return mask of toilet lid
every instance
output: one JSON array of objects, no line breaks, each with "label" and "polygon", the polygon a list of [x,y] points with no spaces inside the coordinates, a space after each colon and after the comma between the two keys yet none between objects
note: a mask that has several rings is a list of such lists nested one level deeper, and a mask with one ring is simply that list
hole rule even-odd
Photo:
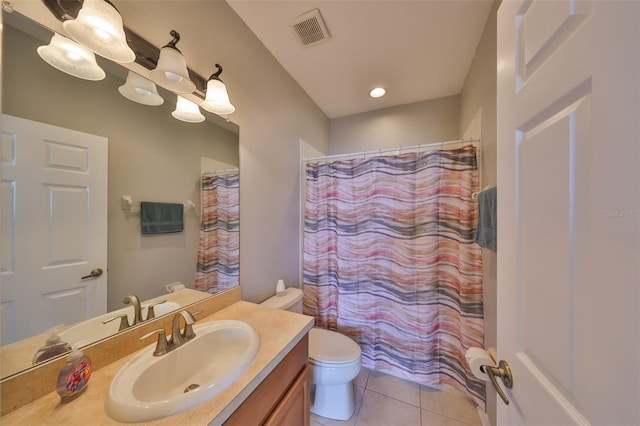
[{"label": "toilet lid", "polygon": [[361,354],[361,349],[353,340],[346,336],[336,332],[314,327],[309,332],[309,357],[313,360],[325,363],[345,363],[357,360]]}]

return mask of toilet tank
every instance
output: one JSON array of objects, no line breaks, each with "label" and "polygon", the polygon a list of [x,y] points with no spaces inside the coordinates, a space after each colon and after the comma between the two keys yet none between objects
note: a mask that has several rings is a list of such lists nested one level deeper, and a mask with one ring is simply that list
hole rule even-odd
[{"label": "toilet tank", "polygon": [[303,307],[303,293],[300,289],[292,287],[288,287],[283,294],[273,296],[261,303],[261,305],[278,309],[282,309],[293,312],[302,313]]}]

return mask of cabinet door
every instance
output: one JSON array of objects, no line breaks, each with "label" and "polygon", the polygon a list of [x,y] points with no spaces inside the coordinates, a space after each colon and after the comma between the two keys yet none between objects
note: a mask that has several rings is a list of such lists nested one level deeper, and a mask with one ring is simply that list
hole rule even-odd
[{"label": "cabinet door", "polygon": [[[225,422],[223,426],[239,426],[273,424],[308,426],[310,422],[309,382],[310,371],[308,371],[308,335],[305,334],[301,340],[296,345],[264,380],[258,386]],[[284,411],[285,399],[291,398],[297,392],[293,389],[300,389],[305,393],[303,407],[306,413],[303,417],[299,417],[299,421],[291,423],[291,419],[286,421],[288,414],[283,413],[280,419],[275,418],[278,411]]]},{"label": "cabinet door", "polygon": [[266,421],[265,426],[310,426],[310,365],[305,366],[305,367]]}]

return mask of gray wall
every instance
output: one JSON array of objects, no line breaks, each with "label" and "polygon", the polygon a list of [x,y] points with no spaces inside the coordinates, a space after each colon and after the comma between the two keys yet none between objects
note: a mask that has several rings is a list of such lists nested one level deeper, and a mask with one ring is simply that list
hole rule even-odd
[{"label": "gray wall", "polygon": [[170,113],[176,106],[168,102],[158,107],[143,106],[126,99],[118,93],[117,88],[125,82],[109,74],[104,81],[90,82],[67,75],[46,64],[36,53],[36,48],[44,43],[5,25],[3,57],[3,113],[106,137],[109,141],[108,214],[108,310],[122,307],[121,299],[132,293],[144,300],[166,292],[164,284],[179,281],[190,287],[194,286],[196,256],[199,236],[199,210],[185,213],[185,231],[180,233],[150,236],[141,236],[139,213],[124,212],[121,208],[120,196],[131,195],[135,203],[149,201],[185,203],[189,198],[199,206],[199,184],[201,155],[230,164],[238,164],[238,139],[236,134],[210,123],[188,124],[172,118]]},{"label": "gray wall", "polygon": [[[225,1],[205,1],[167,0],[163,1],[120,1],[116,3],[126,25],[158,47],[169,41],[168,30],[175,29],[182,35],[180,47],[190,68],[207,78],[214,70],[214,63],[219,63],[225,68],[221,77],[227,86],[230,98],[237,111],[228,118],[240,126],[240,277],[243,299],[253,302],[259,302],[274,294],[277,278],[284,278],[288,285],[298,285],[299,255],[299,139],[303,139],[325,153],[329,138],[329,120],[326,116],[275,59]],[[189,39],[207,40],[207,50],[193,51]],[[181,14],[180,10],[188,10],[189,14]],[[162,12],[167,10],[176,12],[167,14]]]},{"label": "gray wall", "polygon": [[[498,0],[493,6],[487,20],[483,34],[477,49],[461,95],[460,134],[464,136],[480,133],[482,142],[482,150],[480,158],[481,181],[483,186],[495,186],[497,181],[497,143],[496,98],[497,58],[496,48],[497,26],[497,9],[500,3]],[[483,265],[484,314],[485,348],[496,347],[497,343],[497,259],[496,254],[487,249],[482,249]],[[496,423],[496,394],[489,385],[487,389],[487,413],[492,424]]]},{"label": "gray wall", "polygon": [[[222,76],[237,111],[228,118],[240,126],[240,228],[240,278],[244,299],[255,302],[263,300],[274,293],[277,279],[284,278],[289,285],[297,285],[299,265],[299,139],[303,139],[323,152],[328,152],[329,120],[248,28],[225,1],[203,1],[169,0],[161,1],[116,1],[126,26],[160,48],[169,41],[169,29],[176,29],[182,36],[180,46],[190,68],[206,78],[214,71],[214,63],[221,63],[225,71]],[[13,4],[16,11],[23,13],[50,28],[62,32],[61,23],[53,18],[42,3],[23,0],[16,0]],[[207,50],[193,51],[189,39],[207,40]],[[201,18],[205,25],[197,24],[188,16]],[[179,12],[188,8],[189,15]]]},{"label": "gray wall", "polygon": [[337,154],[416,145],[420,144],[458,139],[460,95],[446,97],[413,103],[354,115],[332,120],[331,127],[329,150],[330,154]]},{"label": "gray wall", "polygon": [[300,187],[299,166],[299,140],[302,139],[326,153],[329,137],[329,120],[287,72],[281,66],[225,2],[206,3],[211,8],[212,26],[216,34],[223,34],[229,45],[219,46],[221,56],[227,54],[225,72],[222,76],[229,89],[236,111],[231,118],[240,126],[240,202],[241,206],[240,259],[241,264],[240,277],[244,300],[259,302],[274,294],[277,279],[283,278],[288,285],[297,286],[300,266],[299,217]]}]

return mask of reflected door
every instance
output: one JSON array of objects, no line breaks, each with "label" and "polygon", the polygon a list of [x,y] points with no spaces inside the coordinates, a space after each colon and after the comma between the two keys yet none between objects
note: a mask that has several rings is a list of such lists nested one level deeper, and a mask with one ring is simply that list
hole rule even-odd
[{"label": "reflected door", "polygon": [[510,363],[514,386],[507,393],[512,403],[507,406],[498,399],[498,424],[510,425],[639,424],[640,378],[638,361],[640,354],[639,316],[640,200],[639,144],[640,92],[640,3],[636,1],[517,1],[502,1],[498,17],[498,357]]},{"label": "reflected door", "polygon": [[[2,123],[2,271],[1,305],[2,345],[38,334],[56,325],[74,323],[106,312],[107,202],[107,142],[105,138],[3,114]],[[99,274],[90,272],[99,268],[105,273]]]}]

